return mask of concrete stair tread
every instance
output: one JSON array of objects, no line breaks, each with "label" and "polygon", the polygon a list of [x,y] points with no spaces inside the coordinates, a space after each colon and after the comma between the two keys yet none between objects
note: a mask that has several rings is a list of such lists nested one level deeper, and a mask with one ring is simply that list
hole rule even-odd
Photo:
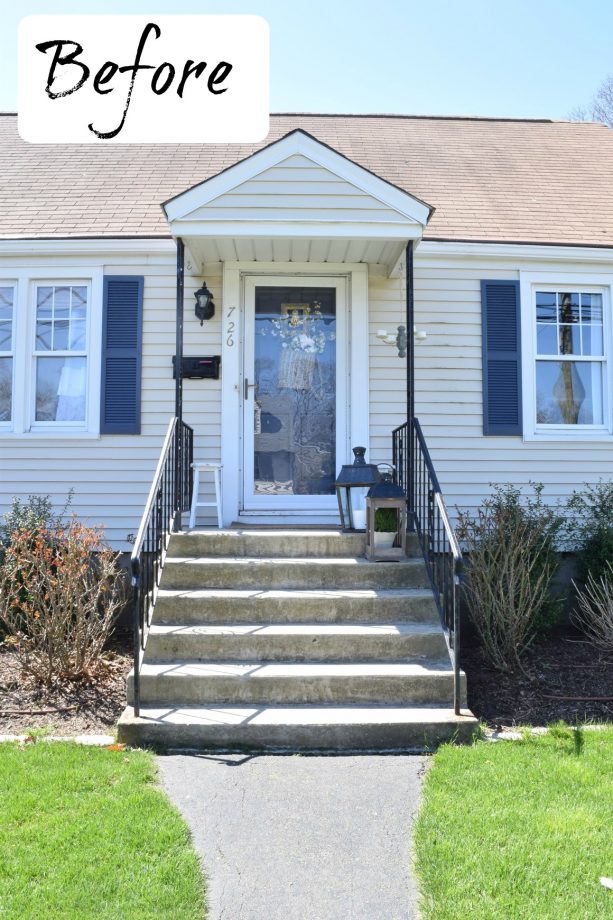
[{"label": "concrete stair tread", "polygon": [[[153,720],[176,724],[195,722],[202,724],[236,726],[246,724],[301,724],[310,725],[380,723],[398,722],[418,724],[422,722],[477,721],[469,709],[463,709],[460,716],[456,716],[452,708],[445,706],[376,706],[352,705],[338,706],[330,704],[312,705],[306,704],[290,706],[278,705],[257,705],[245,706],[225,704],[205,706],[179,706],[141,705],[139,720]],[[135,719],[130,706],[122,717],[123,721],[128,718]]]},{"label": "concrete stair tread", "polygon": [[311,636],[349,637],[353,636],[366,637],[381,636],[442,635],[440,625],[436,623],[424,623],[417,622],[383,623],[254,623],[226,624],[222,623],[184,624],[152,624],[149,634],[150,638],[156,636],[249,636],[256,635],[264,637],[286,636],[290,637]]},{"label": "concrete stair tread", "polygon": [[348,752],[387,751],[392,752],[432,750],[440,743],[454,739],[468,742],[477,727],[477,721],[467,709],[457,716],[449,706],[432,704],[401,705],[347,704],[210,704],[198,705],[179,703],[173,706],[145,705],[140,708],[140,717],[136,718],[130,706],[125,710],[118,723],[118,736],[121,741],[138,744],[152,744],[167,748],[184,748],[205,750],[300,751]]},{"label": "concrete stair tread", "polygon": [[302,589],[321,588],[398,587],[412,586],[428,587],[427,571],[422,559],[405,557],[397,561],[372,562],[358,556],[298,556],[294,557],[266,556],[238,556],[174,555],[166,558],[162,578],[162,587],[173,589],[190,589],[218,587],[284,589],[297,588]]},{"label": "concrete stair tread", "polygon": [[[342,533],[339,527],[306,529],[288,528],[221,529],[195,530],[172,535],[168,549],[168,557],[205,555],[209,557],[234,555],[238,556],[291,558],[306,556],[310,558],[334,556],[350,557],[364,555],[366,548],[366,534],[362,532]],[[409,534],[406,545],[407,555],[419,555],[419,546],[416,534]]]},{"label": "concrete stair tread", "polygon": [[145,680],[149,677],[196,678],[229,678],[256,680],[265,679],[292,678],[296,680],[318,678],[322,679],[337,678],[407,677],[431,675],[447,675],[453,673],[449,659],[423,659],[401,662],[295,662],[261,661],[255,662],[233,661],[185,662],[153,660],[144,662],[141,667],[141,679]]},{"label": "concrete stair tread", "polygon": [[415,557],[406,557],[398,561],[372,561],[359,556],[297,557],[265,556],[203,556],[170,556],[166,558],[165,566],[171,566],[181,564],[215,566],[215,567],[231,565],[236,566],[255,566],[270,565],[304,567],[365,566],[371,568],[383,569],[389,567],[407,566],[411,567],[424,566],[423,559]]},{"label": "concrete stair tread", "polygon": [[431,587],[369,588],[356,589],[290,588],[283,589],[253,588],[226,588],[170,589],[161,587],[158,593],[158,601],[162,599],[172,599],[188,597],[192,599],[212,600],[219,599],[251,599],[264,602],[271,599],[290,600],[297,599],[347,599],[351,600],[389,598],[425,598],[429,599],[433,597]]},{"label": "concrete stair tread", "polygon": [[[271,529],[254,527],[235,528],[197,527],[171,535],[174,540],[179,540],[187,536],[226,536],[238,539],[245,536],[251,537],[274,538],[279,537],[286,538],[297,537],[301,538],[334,537],[341,539],[351,539],[355,534],[343,532],[338,528],[332,526],[325,528],[277,528]],[[356,530],[356,534],[361,533]]]}]

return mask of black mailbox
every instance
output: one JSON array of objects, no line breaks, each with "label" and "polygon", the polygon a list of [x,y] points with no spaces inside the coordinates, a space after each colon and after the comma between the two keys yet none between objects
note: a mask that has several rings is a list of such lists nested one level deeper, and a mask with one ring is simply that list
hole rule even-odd
[{"label": "black mailbox", "polygon": [[[219,379],[219,373],[221,356],[217,355],[213,356],[183,356],[182,361],[182,377],[190,379]],[[176,378],[176,356],[173,356],[173,378]]]}]

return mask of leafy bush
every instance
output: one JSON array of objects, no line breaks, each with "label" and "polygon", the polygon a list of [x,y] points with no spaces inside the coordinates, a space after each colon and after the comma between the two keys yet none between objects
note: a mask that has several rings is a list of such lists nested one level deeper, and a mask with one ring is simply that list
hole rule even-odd
[{"label": "leafy bush", "polygon": [[608,576],[608,563],[613,561],[613,481],[600,480],[597,484],[585,484],[583,492],[574,491],[567,504],[569,515],[567,527],[567,542],[577,550],[578,566],[578,578],[586,584],[591,574],[595,581]]},{"label": "leafy bush", "polygon": [[125,597],[125,577],[118,567],[116,555],[102,541],[101,532],[71,519],[64,527],[13,530],[0,567],[0,619],[24,669],[42,683],[48,686],[56,680],[79,679],[96,674],[103,666],[102,651]]},{"label": "leafy bush", "polygon": [[524,496],[520,488],[510,484],[495,485],[492,496],[485,500],[475,514],[460,509],[458,533],[468,555],[468,572],[464,587],[472,620],[481,639],[486,654],[493,667],[503,671],[511,671],[521,666],[521,656],[535,637],[552,627],[559,618],[562,602],[551,597],[551,583],[559,564],[556,542],[563,520],[557,509],[546,506],[542,499],[543,485],[531,483],[532,494]]},{"label": "leafy bush", "polygon": [[585,586],[581,588],[574,584],[577,591],[577,606],[571,615],[573,621],[578,628],[582,630],[593,644],[606,653],[613,653],[613,565],[607,560],[604,573],[597,580],[592,573],[588,574]]},{"label": "leafy bush", "polygon": [[62,511],[58,514],[54,513],[53,507],[50,496],[29,495],[27,501],[23,502],[17,497],[13,497],[10,511],[6,513],[2,537],[5,544],[10,543],[13,535],[20,531],[26,530],[35,533],[43,530],[48,531],[53,531],[62,527],[64,519],[72,501],[74,490],[70,489]]}]

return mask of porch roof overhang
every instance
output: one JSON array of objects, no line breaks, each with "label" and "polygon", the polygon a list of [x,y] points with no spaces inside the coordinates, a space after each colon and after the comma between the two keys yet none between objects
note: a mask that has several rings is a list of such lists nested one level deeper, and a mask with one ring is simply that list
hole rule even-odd
[{"label": "porch roof overhang", "polygon": [[361,262],[382,263],[392,275],[397,269],[408,241],[419,241],[433,210],[429,205],[373,173],[302,131],[297,130],[164,203],[163,207],[173,237],[183,239],[187,249],[191,274],[200,274],[205,263],[224,261],[351,263]]}]

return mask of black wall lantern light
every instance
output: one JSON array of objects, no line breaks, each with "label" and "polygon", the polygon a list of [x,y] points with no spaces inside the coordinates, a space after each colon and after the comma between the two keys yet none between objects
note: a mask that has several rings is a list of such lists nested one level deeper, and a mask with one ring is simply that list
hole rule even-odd
[{"label": "black wall lantern light", "polygon": [[204,320],[209,320],[214,316],[215,310],[215,305],[213,301],[213,296],[207,287],[206,282],[203,281],[202,287],[197,290],[194,295],[196,300],[195,311],[195,315],[200,321],[202,327]]},{"label": "black wall lantern light", "polygon": [[[353,451],[355,459],[353,464],[344,464],[336,479],[335,485],[342,527],[343,531],[352,531],[363,528],[356,525],[357,512],[362,509],[357,506],[364,504],[367,490],[380,480],[380,475],[376,465],[366,463],[365,458],[366,447],[353,447]],[[365,513],[363,512],[364,522],[365,526]]]}]

